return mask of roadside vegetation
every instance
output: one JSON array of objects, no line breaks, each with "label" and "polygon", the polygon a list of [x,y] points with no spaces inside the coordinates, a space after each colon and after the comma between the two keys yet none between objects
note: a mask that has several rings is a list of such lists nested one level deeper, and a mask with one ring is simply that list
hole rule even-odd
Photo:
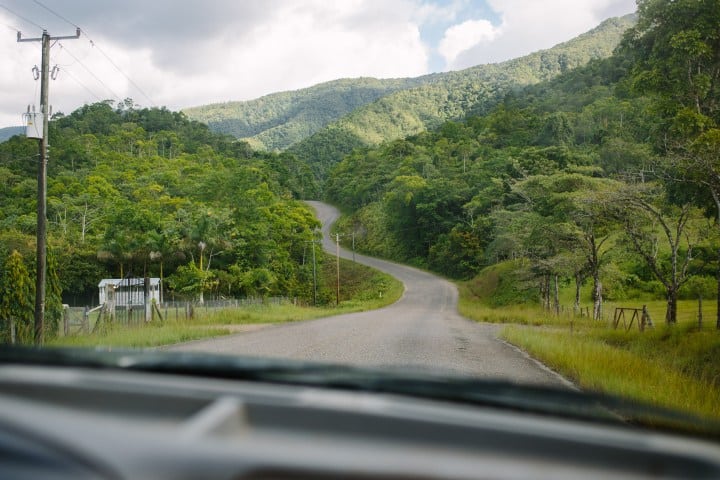
[{"label": "roadside vegetation", "polygon": [[110,324],[96,333],[81,334],[69,336],[56,336],[48,344],[58,346],[95,346],[145,348],[167,345],[241,332],[248,326],[263,326],[314,319],[329,316],[379,308],[396,302],[404,292],[401,282],[386,274],[347,260],[341,260],[341,274],[340,305],[334,305],[336,273],[334,262],[325,262],[319,276],[319,296],[325,300],[322,306],[315,307],[310,304],[301,304],[288,300],[279,304],[273,303],[218,309],[209,309],[198,306],[192,319],[170,317],[164,320],[136,326]]},{"label": "roadside vegetation", "polygon": [[[460,296],[459,309],[464,316],[478,321],[508,324],[501,332],[501,338],[521,348],[583,389],[611,394],[655,405],[720,419],[720,337],[715,326],[716,301],[702,301],[702,318],[698,300],[685,299],[678,302],[677,324],[667,325],[664,320],[666,302],[660,299],[632,298],[604,303],[604,311],[598,320],[592,319],[592,305],[585,301],[578,310],[573,309],[574,289],[568,285],[560,291],[560,309],[547,309],[539,302],[524,302],[512,282],[502,282],[501,278],[516,275],[507,264],[500,268],[488,269],[471,281],[459,283]],[[628,312],[615,328],[615,309],[621,307],[639,309],[645,305],[654,325],[640,332],[638,317],[631,324],[632,314]],[[583,297],[588,299],[590,291],[586,291]],[[497,299],[505,299],[500,306]],[[498,269],[503,273],[498,279]]]},{"label": "roadside vegetation", "polygon": [[[354,233],[357,250],[424,267],[461,281],[460,313],[476,320],[511,324],[502,335],[584,387],[719,417],[720,391],[720,324],[717,300],[720,289],[720,36],[720,4],[715,0],[640,1],[636,25],[630,28],[612,56],[563,73],[552,80],[517,90],[461,121],[447,122],[438,128],[372,148],[356,149],[331,170],[325,186],[326,196],[349,213],[338,227],[342,233]],[[615,306],[639,308],[646,305],[655,327],[644,332],[615,330],[611,326]],[[703,326],[698,328],[698,301],[703,298]]]},{"label": "roadside vegetation", "polygon": [[[570,52],[535,56],[547,76],[501,88],[466,70],[459,88],[415,101],[411,90],[402,91],[347,118],[374,119],[378,104],[400,120],[413,112],[438,111],[432,126],[412,121],[409,137],[380,143],[331,125],[296,146],[295,154],[321,162],[310,166],[291,153],[263,153],[166,109],[140,109],[131,102],[90,104],[53,122],[49,138],[54,150],[48,181],[49,242],[46,339],[55,338],[63,301],[94,294],[99,278],[121,278],[128,272],[164,277],[173,294],[188,299],[216,296],[286,296],[305,306],[314,302],[312,250],[319,226],[310,209],[297,199],[323,197],[347,213],[336,228],[358,251],[422,267],[462,282],[460,312],[475,320],[510,323],[503,335],[583,386],[717,416],[720,346],[720,196],[720,3],[716,0],[638,1],[637,23],[628,29],[612,56],[593,55],[592,36],[585,36],[581,53],[593,59],[574,69]],[[12,318],[20,341],[28,341],[32,326],[34,249],[35,143],[16,135],[0,147],[0,237],[0,341],[8,341]],[[321,309],[292,306],[195,320],[196,325],[167,325],[168,337],[147,342],[158,344],[230,332],[232,324],[287,321],[334,313],[334,261],[320,255],[316,266],[325,276],[316,300]],[[400,289],[389,280],[357,281],[347,278],[341,282],[350,293],[339,302],[347,310],[377,307],[400,295]],[[616,305],[638,308],[646,305],[655,327],[643,333],[616,331],[609,326]],[[125,338],[87,342],[129,345],[139,342]],[[698,327],[697,300],[704,299],[703,327]],[[387,122],[362,122],[390,132]]]}]

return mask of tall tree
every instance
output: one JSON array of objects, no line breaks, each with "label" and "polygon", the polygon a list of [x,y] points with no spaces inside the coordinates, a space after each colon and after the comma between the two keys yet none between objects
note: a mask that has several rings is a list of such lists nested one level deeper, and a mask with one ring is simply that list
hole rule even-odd
[{"label": "tall tree", "polygon": [[14,324],[16,340],[22,343],[31,343],[33,339],[33,333],[34,305],[33,301],[34,289],[26,266],[21,255],[17,250],[13,250],[5,260],[0,278],[0,320],[2,327],[0,334],[4,343],[11,339],[11,325]]},{"label": "tall tree", "polygon": [[688,203],[678,206],[663,201],[658,185],[645,184],[631,186],[620,192],[616,198],[616,213],[623,223],[626,234],[637,254],[641,256],[653,274],[664,285],[667,301],[666,324],[675,324],[677,320],[677,303],[680,289],[688,280],[690,276],[688,270],[694,248],[703,236],[697,225],[702,216],[697,208]]},{"label": "tall tree", "polygon": [[[638,92],[655,95],[655,108],[662,120],[656,134],[657,142],[665,156],[666,175],[671,182],[682,182],[708,193],[714,202],[716,222],[720,229],[720,131],[717,126],[720,121],[720,11],[720,3],[716,0],[638,0],[639,19],[636,26],[628,31],[621,46],[635,61],[632,73],[633,86]],[[719,266],[717,288],[718,305],[716,324],[720,330],[720,249],[718,255]]]}]

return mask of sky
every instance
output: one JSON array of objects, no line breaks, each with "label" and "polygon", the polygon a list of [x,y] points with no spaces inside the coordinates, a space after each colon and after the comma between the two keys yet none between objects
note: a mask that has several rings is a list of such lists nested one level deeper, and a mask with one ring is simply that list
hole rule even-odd
[{"label": "sky", "polygon": [[589,30],[607,18],[636,11],[635,0],[163,0],[0,0],[0,128],[23,124],[21,115],[29,105],[39,105],[40,82],[34,79],[33,67],[41,65],[41,42],[17,42],[18,30],[23,38],[39,38],[44,28],[52,37],[73,35],[77,26],[81,29],[81,38],[54,41],[50,57],[51,68],[57,66],[49,88],[52,111],[69,114],[81,105],[109,99],[117,102],[129,97],[140,106],[165,106],[172,110],[211,103],[254,99],[275,92],[299,89],[339,78],[373,77],[378,78],[412,77],[503,61],[556,45]]}]

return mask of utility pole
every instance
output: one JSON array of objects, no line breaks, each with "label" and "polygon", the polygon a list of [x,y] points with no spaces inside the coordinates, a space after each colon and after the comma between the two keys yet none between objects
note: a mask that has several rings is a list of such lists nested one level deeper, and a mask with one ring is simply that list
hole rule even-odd
[{"label": "utility pole", "polygon": [[76,39],[81,35],[78,27],[74,36],[51,37],[45,29],[41,37],[22,39],[21,32],[17,32],[17,42],[42,42],[41,73],[41,111],[43,118],[43,134],[39,144],[38,193],[37,217],[36,290],[34,321],[34,341],[36,345],[42,345],[43,339],[45,308],[47,253],[47,187],[46,183],[48,154],[49,117],[49,72],[51,40]]},{"label": "utility pole", "polygon": [[340,235],[336,233],[336,263],[337,277],[336,300],[336,306],[339,306],[340,286],[340,268],[339,245],[339,239]]},{"label": "utility pole", "polygon": [[357,261],[356,260],[355,255],[355,231],[353,228],[352,237],[352,246],[353,262]]},{"label": "utility pole", "polygon": [[314,238],[311,243],[312,247],[313,270],[313,306],[317,306],[317,286],[316,265],[315,242]]}]

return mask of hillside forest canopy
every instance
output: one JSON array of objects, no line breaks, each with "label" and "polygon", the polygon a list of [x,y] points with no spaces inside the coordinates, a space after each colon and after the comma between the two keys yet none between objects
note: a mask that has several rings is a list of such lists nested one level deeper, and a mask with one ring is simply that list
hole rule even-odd
[{"label": "hillside forest canopy", "polygon": [[[209,131],[206,125],[187,120],[183,114],[156,108],[136,108],[130,99],[115,106],[110,101],[87,105],[69,115],[56,117],[51,123],[48,177],[48,277],[55,287],[48,289],[48,313],[55,316],[62,301],[76,306],[97,303],[97,285],[101,278],[123,278],[127,275],[164,277],[170,299],[195,298],[202,292],[218,296],[258,296],[281,295],[312,299],[312,267],[306,258],[319,225],[311,209],[296,199],[317,196],[317,185],[307,166],[286,154],[255,153],[244,143]],[[0,306],[0,318],[25,317],[33,305],[34,283],[25,280],[34,273],[37,188],[37,142],[17,135],[0,146],[0,179],[5,187],[0,192],[0,292],[4,292]]]},{"label": "hillside forest canopy", "polygon": [[[347,212],[337,229],[354,237],[356,247],[365,252],[417,265],[456,279],[469,279],[489,270],[499,272],[498,284],[489,300],[494,306],[519,302],[556,304],[559,284],[576,289],[576,304],[590,302],[597,317],[605,299],[666,298],[668,323],[675,322],[678,298],[718,297],[720,241],[720,3],[715,0],[639,1],[637,20],[610,57],[596,59],[537,84],[505,90],[494,103],[468,104],[467,116],[400,139],[369,146],[359,141],[339,163],[319,169],[290,152],[267,153],[164,108],[140,108],[131,101],[89,104],[66,116],[58,115],[51,121],[48,190],[49,247],[48,313],[56,316],[63,302],[80,305],[91,301],[100,278],[149,275],[164,278],[170,296],[193,299],[202,293],[215,296],[284,295],[310,302],[312,295],[310,252],[319,224],[302,199],[324,198]],[[0,288],[0,318],[25,318],[32,311],[35,239],[37,142],[16,136],[0,145]],[[326,131],[327,149],[334,151],[332,129]]]},{"label": "hillside forest canopy", "polygon": [[500,269],[500,284],[489,302],[496,305],[526,302],[557,303],[558,284],[576,287],[575,306],[590,299],[598,316],[603,299],[666,298],[668,323],[675,322],[678,298],[718,298],[718,220],[720,213],[720,110],[720,3],[712,0],[662,1],[640,1],[637,24],[629,29],[613,55],[565,73],[552,80],[507,93],[489,112],[373,148],[357,148],[332,169],[325,185],[326,198],[350,212],[341,228],[355,233],[357,247],[368,253],[407,262],[459,279],[472,278],[484,269]]}]

